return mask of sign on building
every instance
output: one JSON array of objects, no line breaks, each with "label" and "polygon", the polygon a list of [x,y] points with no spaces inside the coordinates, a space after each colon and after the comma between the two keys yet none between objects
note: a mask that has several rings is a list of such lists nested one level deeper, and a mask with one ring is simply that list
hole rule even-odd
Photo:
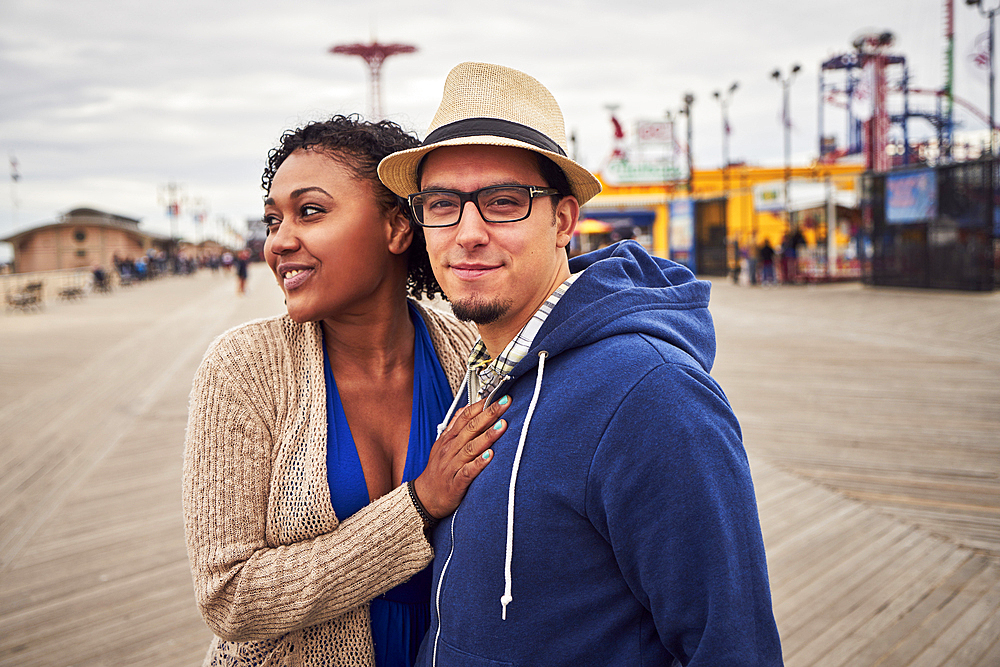
[{"label": "sign on building", "polygon": [[637,122],[636,136],[639,143],[657,143],[668,144],[672,142],[672,138],[671,123],[667,121],[641,121]]},{"label": "sign on building", "polygon": [[657,161],[631,161],[624,159],[610,160],[602,171],[602,175],[605,181],[612,185],[631,184],[643,184],[660,183],[680,179],[682,175],[680,169],[670,163]]},{"label": "sign on building", "polygon": [[773,182],[756,185],[753,189],[755,210],[759,211],[772,212],[784,210],[784,182]]},{"label": "sign on building", "polygon": [[669,221],[670,259],[686,266],[693,271],[696,270],[694,248],[695,239],[694,230],[694,205],[691,199],[677,199],[670,202],[669,207],[670,216]]},{"label": "sign on building", "polygon": [[931,169],[912,172],[892,173],[886,177],[886,221],[890,224],[902,224],[926,222],[937,216],[937,173]]}]

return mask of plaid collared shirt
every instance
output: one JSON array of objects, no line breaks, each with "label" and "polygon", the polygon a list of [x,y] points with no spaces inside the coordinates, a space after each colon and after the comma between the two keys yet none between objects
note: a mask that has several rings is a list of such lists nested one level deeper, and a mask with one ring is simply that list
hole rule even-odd
[{"label": "plaid collared shirt", "polygon": [[478,400],[492,392],[509,372],[525,357],[535,337],[546,319],[563,295],[582,273],[577,273],[572,275],[558,287],[496,359],[491,359],[482,338],[477,341],[472,350],[468,362],[469,369],[476,371],[469,378],[470,403],[471,397],[476,396]]}]

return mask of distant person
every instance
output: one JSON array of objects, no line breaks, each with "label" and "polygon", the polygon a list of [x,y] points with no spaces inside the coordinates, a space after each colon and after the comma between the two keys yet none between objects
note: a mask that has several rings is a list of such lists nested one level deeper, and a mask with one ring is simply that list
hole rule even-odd
[{"label": "distant person", "polygon": [[94,290],[98,292],[107,292],[111,291],[111,287],[109,278],[102,266],[95,264],[92,269],[92,273]]},{"label": "distant person", "polygon": [[765,239],[762,245],[758,250],[758,263],[760,268],[762,285],[771,285],[776,284],[774,267],[775,251],[771,245],[769,239]]},{"label": "distant person", "polygon": [[731,244],[732,252],[732,272],[731,276],[734,284],[738,285],[740,281],[740,276],[742,268],[742,257],[743,253],[738,239],[733,239]]},{"label": "distant person", "polygon": [[119,281],[122,286],[128,286],[132,284],[135,264],[129,257],[116,262],[117,269],[119,276]]},{"label": "distant person", "polygon": [[708,308],[710,286],[679,264],[650,256],[636,241],[624,241],[568,261],[565,249],[577,228],[580,206],[601,190],[599,180],[567,156],[564,120],[553,95],[531,76],[497,65],[464,62],[448,73],[443,99],[421,147],[392,154],[381,162],[378,175],[398,196],[407,196],[415,219],[424,228],[431,265],[458,318],[477,323],[480,336],[468,360],[468,399],[510,395],[509,430],[495,443],[496,458],[472,485],[457,511],[426,505],[433,516],[447,520],[435,531],[433,621],[418,660],[420,666],[484,665],[583,666],[683,665],[770,667],[782,664],[751,477],[736,417],[710,372],[716,340]]},{"label": "distant person", "polygon": [[799,250],[800,246],[805,244],[805,239],[799,228],[795,226],[794,230],[790,230],[783,236],[780,256],[782,280],[785,284],[794,284],[798,282],[799,278]]},{"label": "distant person", "polygon": [[413,227],[405,206],[377,180],[377,163],[390,152],[415,146],[418,141],[391,122],[368,123],[356,117],[339,116],[286,132],[269,155],[262,182],[266,194],[264,255],[285,296],[288,314],[245,324],[225,333],[210,346],[195,377],[191,396],[184,465],[183,501],[188,549],[198,607],[215,635],[205,665],[411,665],[430,620],[429,532],[439,518],[451,512],[492,457],[491,445],[506,429],[499,418],[510,402],[504,398],[483,411],[483,401],[465,409],[443,430],[465,371],[463,361],[476,337],[471,327],[413,300],[441,293],[428,264],[422,233]]},{"label": "distant person", "polygon": [[799,226],[796,226],[793,233],[791,242],[794,253],[794,260],[792,269],[793,273],[793,280],[798,283],[802,276],[802,264],[803,260],[802,251],[803,246],[806,246],[806,240]]},{"label": "distant person", "polygon": [[238,284],[238,295],[244,295],[246,291],[246,284],[248,276],[248,271],[250,256],[250,250],[244,249],[238,253],[235,262]]}]

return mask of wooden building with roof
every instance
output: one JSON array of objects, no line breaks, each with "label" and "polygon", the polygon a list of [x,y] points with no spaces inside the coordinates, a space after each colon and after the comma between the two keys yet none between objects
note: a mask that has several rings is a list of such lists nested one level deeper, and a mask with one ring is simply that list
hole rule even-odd
[{"label": "wooden building with roof", "polygon": [[113,267],[115,257],[122,259],[135,259],[151,250],[168,251],[173,245],[168,237],[139,230],[139,220],[90,208],[76,208],[60,216],[57,220],[18,232],[0,240],[12,244],[14,273],[22,273],[101,266],[106,269]]}]

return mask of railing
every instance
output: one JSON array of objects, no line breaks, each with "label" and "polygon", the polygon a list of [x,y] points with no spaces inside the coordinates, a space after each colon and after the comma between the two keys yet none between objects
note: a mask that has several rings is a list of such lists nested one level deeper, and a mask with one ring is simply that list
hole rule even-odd
[{"label": "railing", "polygon": [[[9,274],[0,275],[0,292],[4,294],[4,299],[9,305],[17,296],[30,292],[36,292],[40,302],[57,297],[64,293],[79,293],[89,291],[93,281],[91,270],[84,268],[58,270]],[[114,272],[108,272],[109,279],[116,283],[117,277]],[[40,288],[31,288],[40,284]]]},{"label": "railing", "polygon": [[1000,283],[1000,239],[996,219],[999,209],[997,162],[987,158],[979,161],[877,173],[869,172],[863,175],[861,208],[864,234],[870,241],[870,251],[861,259],[865,283],[876,285],[990,291]]}]

